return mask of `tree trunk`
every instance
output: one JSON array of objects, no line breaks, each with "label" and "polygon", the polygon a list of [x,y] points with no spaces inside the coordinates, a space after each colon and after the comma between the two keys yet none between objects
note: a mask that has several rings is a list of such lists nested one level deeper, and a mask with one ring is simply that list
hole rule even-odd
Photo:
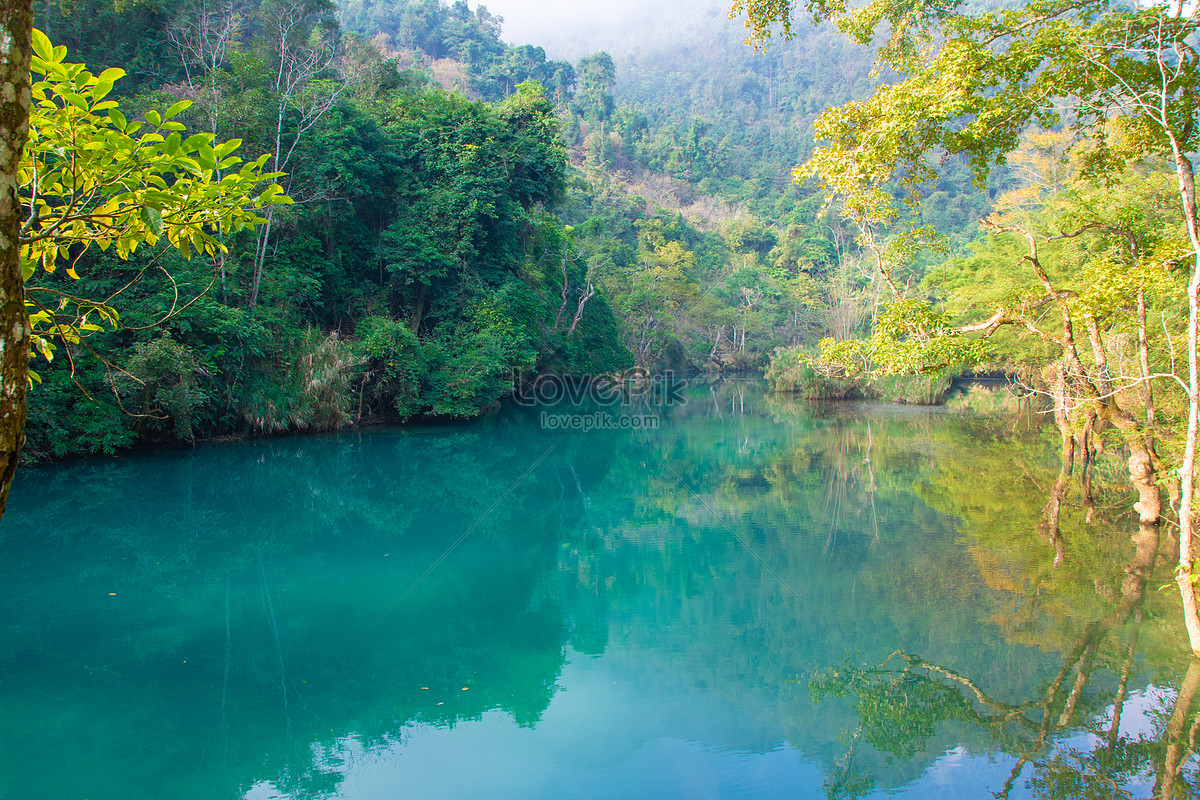
[{"label": "tree trunk", "polygon": [[18,169],[28,134],[30,95],[31,34],[33,19],[31,0],[7,0],[0,9],[0,25],[4,30],[0,42],[0,141],[0,219],[0,516],[4,510],[24,439],[30,337],[31,331],[25,304],[19,241],[23,212],[18,199]]},{"label": "tree trunk", "polygon": [[1151,373],[1147,332],[1147,307],[1144,289],[1139,288],[1137,296],[1138,306],[1138,350],[1142,397],[1145,409],[1147,443],[1152,446],[1153,442],[1152,430],[1156,423],[1156,416],[1153,387],[1150,377]]},{"label": "tree trunk", "polygon": [[1139,531],[1133,537],[1138,552],[1132,566],[1128,568],[1123,589],[1123,597],[1131,594],[1134,584],[1144,586],[1150,577],[1158,549],[1160,535],[1161,495],[1150,453],[1141,441],[1135,439],[1131,445],[1131,454],[1127,464],[1131,481],[1140,496],[1134,507],[1139,515]]},{"label": "tree trunk", "polygon": [[715,359],[720,347],[725,325],[720,325],[718,328],[713,347],[710,353],[710,359]]},{"label": "tree trunk", "polygon": [[564,250],[560,267],[563,279],[561,290],[561,303],[555,317],[552,331],[556,332],[558,331],[562,316],[567,308],[569,295],[569,278],[566,263],[566,255]]},{"label": "tree trunk", "polygon": [[1075,447],[1075,438],[1067,412],[1068,394],[1064,366],[1061,361],[1053,367],[1052,387],[1055,421],[1060,433],[1061,446],[1060,453],[1060,472],[1052,488],[1046,505],[1043,510],[1043,519],[1039,526],[1039,533],[1053,545],[1055,550],[1054,567],[1061,566],[1064,558],[1064,547],[1060,529],[1061,504],[1065,498],[1074,465]]},{"label": "tree trunk", "polygon": [[256,248],[251,290],[248,303],[251,308],[256,308],[269,238],[273,220],[273,207],[267,209],[266,222],[261,229],[259,247]]},{"label": "tree trunk", "polygon": [[410,329],[413,333],[417,333],[423,318],[424,308],[428,286],[422,282],[419,288],[415,306],[409,322]]},{"label": "tree trunk", "polygon": [[1189,732],[1186,728],[1190,710],[1200,686],[1200,660],[1194,657],[1181,684],[1165,734],[1167,744],[1163,764],[1153,796],[1162,800],[1173,800],[1176,796],[1176,784],[1184,761],[1191,752]]},{"label": "tree trunk", "polygon": [[573,334],[582,318],[587,301],[593,297],[595,293],[593,285],[589,283],[585,290],[581,290],[581,295],[577,305],[577,309],[567,332],[569,335]]},{"label": "tree trunk", "polygon": [[1180,194],[1189,236],[1195,255],[1188,286],[1188,300],[1189,312],[1187,346],[1188,368],[1188,422],[1182,463],[1179,470],[1180,482],[1180,532],[1178,568],[1176,581],[1181,593],[1185,622],[1193,655],[1200,656],[1200,612],[1193,578],[1195,570],[1195,524],[1194,503],[1197,430],[1200,425],[1200,366],[1197,361],[1197,344],[1200,325],[1200,220],[1197,215],[1194,170],[1176,137],[1171,136]]},{"label": "tree trunk", "polygon": [[1183,461],[1180,468],[1180,537],[1177,579],[1184,608],[1185,621],[1193,654],[1200,656],[1200,615],[1198,608],[1196,589],[1193,579],[1195,575],[1195,513],[1193,509],[1195,489],[1195,470],[1198,422],[1200,418],[1200,379],[1197,362],[1198,321],[1200,317],[1200,253],[1198,253],[1188,288],[1189,311],[1188,344],[1189,377],[1188,382],[1189,413]]}]

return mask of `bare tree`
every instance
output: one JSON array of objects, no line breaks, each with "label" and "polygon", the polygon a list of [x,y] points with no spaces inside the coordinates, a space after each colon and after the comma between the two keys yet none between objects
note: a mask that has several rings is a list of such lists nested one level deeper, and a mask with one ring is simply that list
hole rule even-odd
[{"label": "bare tree", "polygon": [[[336,43],[321,36],[313,27],[319,13],[310,0],[285,0],[265,12],[276,63],[272,87],[276,100],[276,124],[272,157],[273,172],[287,172],[291,158],[302,138],[336,102],[348,85],[342,81],[319,81],[317,77],[334,67],[337,51]],[[256,306],[261,285],[261,280],[274,220],[274,209],[269,209],[257,241],[249,305]],[[288,109],[296,111],[299,117],[294,126],[284,132]],[[292,178],[289,174],[283,187],[290,195]]]},{"label": "bare tree", "polygon": [[167,39],[178,52],[185,71],[185,77],[190,90],[204,93],[209,120],[209,132],[216,136],[220,113],[219,72],[245,20],[244,15],[234,9],[231,1],[219,6],[210,5],[208,0],[200,0],[184,9],[166,28]]},{"label": "bare tree", "polygon": [[[245,16],[234,9],[231,0],[222,5],[210,5],[209,0],[199,0],[184,9],[166,28],[167,39],[178,52],[185,71],[185,78],[192,93],[203,96],[208,118],[209,132],[217,137],[221,111],[220,72],[245,20]],[[221,249],[214,256],[224,301],[228,301],[226,261],[227,253]]]},{"label": "bare tree", "polygon": [[828,284],[826,304],[819,311],[820,320],[827,334],[837,340],[842,341],[850,339],[860,331],[862,325],[870,316],[877,300],[877,291],[868,294],[855,287],[855,279],[864,267],[861,258],[848,256],[841,259],[837,268]]}]

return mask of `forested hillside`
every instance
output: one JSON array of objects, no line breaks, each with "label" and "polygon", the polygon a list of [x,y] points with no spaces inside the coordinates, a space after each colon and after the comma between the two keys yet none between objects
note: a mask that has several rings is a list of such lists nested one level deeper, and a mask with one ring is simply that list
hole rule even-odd
[{"label": "forested hillside", "polygon": [[[218,6],[186,0],[154,5],[57,1],[38,7],[38,26],[94,72],[118,66],[129,74],[112,89],[127,117],[185,100],[192,104],[177,117],[192,131],[238,141],[246,158],[261,154],[295,204],[270,208],[257,231],[221,237],[227,251],[209,259],[141,250],[126,262],[95,247],[72,257],[76,281],[59,270],[31,290],[112,299],[120,320],[59,349],[57,360],[34,364],[42,382],[31,393],[28,453],[35,458],[110,451],[143,440],[186,440],[429,416],[469,417],[486,410],[535,373],[586,375],[625,370],[758,371],[777,345],[811,346],[822,336],[860,333],[878,297],[875,275],[835,211],[824,208],[819,186],[792,184],[791,169],[812,150],[811,122],[820,109],[870,91],[870,54],[824,26],[759,52],[744,43],[744,27],[717,14],[693,20],[679,41],[617,58],[601,51],[572,63],[548,58],[542,47],[504,45],[500,19],[467,3],[282,0]],[[968,186],[965,170],[949,170],[929,222],[966,241],[986,201]]]},{"label": "forested hillside", "polygon": [[[331,5],[287,2],[235,8],[112,6],[67,10],[51,4],[44,14],[49,32],[94,70],[123,60],[131,75],[113,88],[128,116],[184,98],[193,104],[179,116],[191,131],[213,131],[218,140],[241,139],[241,153],[263,154],[295,204],[269,210],[259,230],[225,238],[228,252],[210,260],[140,251],[127,262],[92,247],[73,264],[79,282],[58,271],[30,289],[34,296],[61,291],[110,301],[121,317],[118,327],[90,332],[75,346],[61,346],[54,362],[34,364],[42,380],[30,395],[29,452],[37,457],[113,449],[134,441],[333,427],[356,420],[475,415],[511,391],[517,378],[538,369],[583,374],[624,369],[631,363],[604,297],[581,293],[585,267],[556,211],[566,194],[567,155],[556,110],[537,85],[508,85],[491,104],[431,85],[430,73],[407,68],[363,40],[340,31]],[[487,33],[486,13],[470,18]]]}]

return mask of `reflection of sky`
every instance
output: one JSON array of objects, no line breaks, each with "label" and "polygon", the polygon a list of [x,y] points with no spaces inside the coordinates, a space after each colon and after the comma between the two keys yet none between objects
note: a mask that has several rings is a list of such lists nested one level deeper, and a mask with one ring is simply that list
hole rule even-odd
[{"label": "reflection of sky", "polygon": [[[755,754],[708,746],[708,741],[725,741],[721,728],[728,724],[730,709],[712,707],[712,701],[681,688],[680,696],[651,695],[622,680],[603,660],[573,653],[559,680],[560,689],[536,726],[521,728],[501,711],[488,712],[478,720],[460,722],[453,727],[414,726],[402,738],[373,753],[365,753],[357,742],[345,742],[339,797],[348,800],[382,800],[401,796],[419,798],[685,798],[822,796],[823,771],[783,743],[771,753]],[[282,796],[264,782],[246,795],[247,800],[269,800]],[[689,704],[691,713],[679,715],[680,704]]]},{"label": "reflection of sky", "polygon": [[[784,741],[767,752],[753,753],[710,744],[738,740],[736,710],[681,687],[677,696],[642,688],[601,659],[568,652],[570,660],[559,679],[560,689],[536,726],[520,727],[504,712],[492,711],[450,727],[417,724],[383,746],[368,751],[354,738],[341,739],[338,753],[316,755],[315,762],[342,774],[337,797],[346,800],[390,800],[394,798],[554,798],[588,800],[627,798],[780,798],[824,798],[825,770]],[[940,756],[921,777],[900,789],[874,792],[867,797],[971,799],[988,796],[1004,784],[1016,759],[1006,756],[974,755],[961,745]],[[1150,735],[1153,713],[1171,705],[1172,695],[1152,687],[1128,696],[1120,730],[1127,736]],[[284,800],[289,796],[263,781],[246,793],[245,800]],[[1060,747],[1083,750],[1096,744],[1091,734],[1079,734],[1057,741]],[[1153,775],[1132,787],[1135,796],[1147,795],[1153,786]],[[1024,784],[1032,769],[1027,766],[1011,797],[1028,797]]]},{"label": "reflection of sky", "polygon": [[[900,792],[887,794],[875,793],[870,797],[904,796],[918,798],[943,798],[947,800],[989,797],[991,792],[998,790],[1009,776],[1015,760],[1007,757],[999,759],[972,755],[960,746],[940,757],[923,775]],[[1014,792],[1013,797],[1021,796]]]},{"label": "reflection of sky", "polygon": [[[1170,714],[1175,698],[1175,690],[1165,689],[1152,684],[1141,690],[1131,690],[1125,700],[1119,731],[1121,736],[1132,738],[1146,738],[1155,734],[1152,721],[1155,716],[1163,713]],[[1104,726],[1105,730],[1110,725],[1114,708],[1111,706],[1105,711]]]}]

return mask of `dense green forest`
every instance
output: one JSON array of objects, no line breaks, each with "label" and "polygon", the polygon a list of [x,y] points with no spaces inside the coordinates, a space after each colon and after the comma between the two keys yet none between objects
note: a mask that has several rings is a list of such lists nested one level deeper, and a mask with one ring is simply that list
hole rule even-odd
[{"label": "dense green forest", "polygon": [[[246,159],[262,154],[294,204],[270,208],[259,228],[219,237],[227,250],[207,259],[144,249],[127,261],[95,248],[71,255],[77,281],[59,272],[34,281],[33,292],[111,299],[120,321],[64,346],[53,363],[34,363],[41,383],[31,391],[28,457],[111,451],[141,441],[178,441],[430,416],[468,417],[486,410],[538,374],[590,375],[625,371],[759,371],[780,344],[811,351],[822,336],[848,337],[864,331],[879,300],[879,280],[847,226],[815,186],[792,183],[792,167],[810,152],[816,112],[871,90],[871,53],[827,25],[760,51],[746,45],[740,22],[706,17],[675,45],[615,59],[603,51],[572,62],[549,60],[542,47],[505,45],[500,20],[481,7],[424,0],[342,4],[295,0],[217,6],[194,2],[116,4],[91,0],[39,5],[37,25],[77,63],[127,71],[112,92],[129,118],[185,100],[192,105],[176,117],[191,131],[239,141]],[[927,219],[960,246],[972,239],[989,199],[971,186],[965,163],[953,162],[935,188]]]},{"label": "dense green forest", "polygon": [[[581,292],[587,266],[557,211],[567,195],[567,152],[556,110],[539,85],[513,80],[490,92],[494,104],[436,87],[427,71],[405,67],[339,27],[332,6],[311,3],[269,4],[251,8],[105,6],[87,9],[46,6],[42,26],[95,71],[120,61],[131,75],[114,89],[128,115],[183,99],[193,103],[180,117],[190,129],[242,140],[241,152],[264,153],[295,204],[270,211],[260,228],[228,237],[227,251],[210,260],[150,252],[124,262],[92,247],[74,265],[79,283],[56,272],[31,292],[69,290],[90,297],[109,297],[136,276],[113,305],[121,314],[117,328],[94,332],[38,370],[42,382],[30,396],[29,453],[40,456],[113,449],[134,441],[333,427],[354,420],[432,415],[469,416],[493,405],[522,376],[538,369],[581,374],[620,370],[631,364],[605,297]],[[433,15],[418,32],[433,58],[453,39],[462,58],[504,55],[486,14],[430,5]],[[165,39],[174,47],[144,47],[142,43]],[[468,61],[478,76],[483,81],[483,61]]]}]

